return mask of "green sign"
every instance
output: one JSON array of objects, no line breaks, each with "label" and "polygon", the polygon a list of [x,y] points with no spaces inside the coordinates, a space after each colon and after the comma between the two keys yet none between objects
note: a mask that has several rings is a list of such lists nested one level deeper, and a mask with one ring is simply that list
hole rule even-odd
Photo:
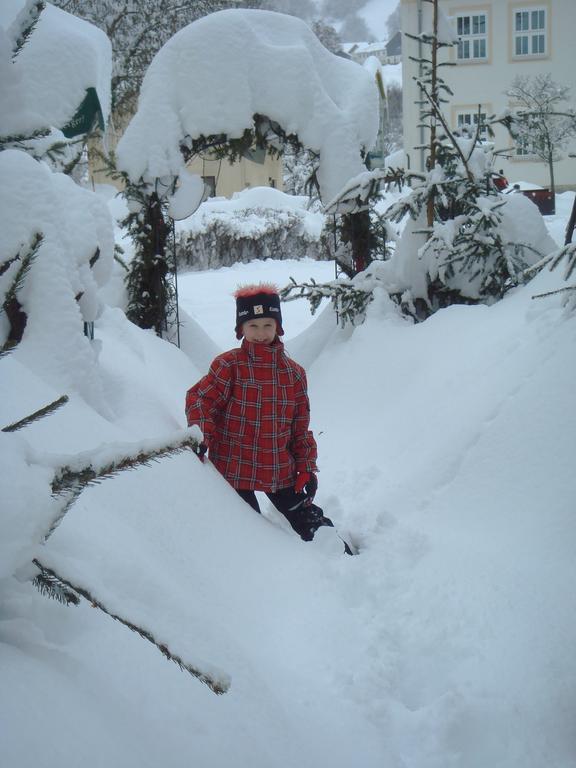
[{"label": "green sign", "polygon": [[73,117],[61,130],[66,138],[72,138],[78,135],[88,133],[94,128],[96,124],[103,130],[105,128],[103,116],[99,100],[95,88],[91,87],[86,89],[86,94],[81,104]]}]

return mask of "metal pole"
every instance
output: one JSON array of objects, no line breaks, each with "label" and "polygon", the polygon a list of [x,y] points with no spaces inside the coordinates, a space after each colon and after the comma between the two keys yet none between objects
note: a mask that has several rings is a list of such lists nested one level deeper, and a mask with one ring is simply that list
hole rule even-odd
[{"label": "metal pole", "polygon": [[175,222],[172,218],[172,228],[173,250],[174,281],[175,285],[176,314],[177,342],[178,349],[180,347],[180,333],[179,310],[178,281],[177,255],[176,252],[175,229]]}]

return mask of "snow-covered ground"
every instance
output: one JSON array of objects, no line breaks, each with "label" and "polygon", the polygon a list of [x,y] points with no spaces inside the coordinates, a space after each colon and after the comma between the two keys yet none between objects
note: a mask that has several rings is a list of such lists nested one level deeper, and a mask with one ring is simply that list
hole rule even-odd
[{"label": "snow-covered ground", "polygon": [[[353,768],[571,768],[575,765],[576,659],[574,472],[576,417],[573,405],[576,320],[562,309],[560,297],[530,298],[560,284],[560,274],[545,272],[492,307],[450,307],[417,326],[403,319],[382,295],[371,304],[366,324],[339,331],[329,307],[311,323],[305,301],[283,306],[289,353],[308,367],[313,425],[320,448],[319,502],[342,530],[350,530],[362,548],[359,557],[328,555],[291,534],[265,503],[266,520],[254,514],[212,469],[187,453],[105,481],[84,491],[47,544],[32,553],[126,618],[147,628],[187,661],[231,683],[229,693],[219,696],[168,661],[151,645],[87,604],[66,608],[39,595],[27,581],[0,580],[0,722],[3,764],[17,768],[136,767],[198,768]],[[72,389],[70,402],[57,413],[15,434],[2,434],[3,532],[16,535],[27,517],[26,506],[48,500],[51,471],[71,455],[107,444],[112,455],[122,452],[118,444],[163,439],[184,428],[183,400],[186,389],[202,374],[212,353],[233,344],[234,305],[230,293],[238,282],[333,277],[330,263],[270,261],[180,276],[187,354],[128,323],[120,310],[108,307],[96,325],[99,376],[110,410],[105,417]],[[50,383],[17,351],[1,360],[0,425],[11,423],[62,394],[68,381],[51,372]],[[560,243],[573,194],[560,197],[557,216],[546,220],[551,234]]]}]

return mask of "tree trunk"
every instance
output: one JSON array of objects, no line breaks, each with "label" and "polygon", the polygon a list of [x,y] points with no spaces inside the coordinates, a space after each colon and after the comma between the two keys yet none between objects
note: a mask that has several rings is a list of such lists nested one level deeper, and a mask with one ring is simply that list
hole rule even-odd
[{"label": "tree trunk", "polygon": [[555,187],[554,166],[554,162],[552,158],[552,154],[549,154],[548,162],[549,168],[550,186],[550,190],[553,196],[555,202]]},{"label": "tree trunk", "polygon": [[564,244],[567,245],[572,242],[573,235],[576,224],[576,197],[575,197],[570,217],[567,226],[565,234],[565,240]]},{"label": "tree trunk", "polygon": [[[438,102],[437,63],[438,43],[437,37],[438,31],[438,0],[433,0],[433,34],[434,38],[432,42],[431,55],[431,95],[436,105]],[[432,114],[430,120],[430,143],[429,170],[433,170],[436,163],[436,115]],[[432,193],[427,203],[427,224],[429,228],[432,228],[434,221],[434,207],[435,203],[433,194]]]},{"label": "tree trunk", "polygon": [[368,210],[362,210],[357,212],[344,215],[342,221],[341,237],[343,242],[349,243],[352,251],[353,271],[354,275],[362,271],[371,263],[372,259],[371,255],[373,238],[370,221],[370,215]]}]

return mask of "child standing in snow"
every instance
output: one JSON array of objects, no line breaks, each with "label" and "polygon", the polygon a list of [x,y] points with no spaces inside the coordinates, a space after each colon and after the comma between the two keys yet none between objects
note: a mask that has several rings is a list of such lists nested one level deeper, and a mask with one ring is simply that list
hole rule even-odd
[{"label": "child standing in snow", "polygon": [[[280,300],[277,287],[270,284],[241,286],[236,292],[236,337],[243,340],[241,346],[217,356],[210,366],[209,373],[188,391],[186,397],[186,413],[188,425],[199,425],[204,438],[198,453],[201,457],[208,451],[212,463],[251,507],[260,513],[255,491],[263,491],[304,541],[311,541],[320,528],[334,526],[313,501],[317,488],[316,443],[309,427],[309,405],[305,370],[288,357],[279,338],[283,333]],[[346,552],[351,553],[348,545],[343,543]]]}]

